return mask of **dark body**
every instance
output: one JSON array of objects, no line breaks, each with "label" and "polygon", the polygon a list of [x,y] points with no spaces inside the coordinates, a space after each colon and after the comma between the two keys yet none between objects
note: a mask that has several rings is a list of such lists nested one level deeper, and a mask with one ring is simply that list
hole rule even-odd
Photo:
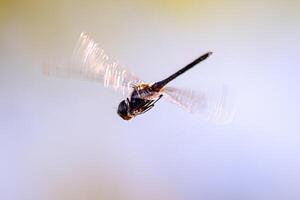
[{"label": "dark body", "polygon": [[208,52],[181,69],[167,78],[161,81],[155,83],[151,85],[146,84],[142,84],[134,87],[133,89],[134,89],[130,96],[130,98],[128,98],[120,103],[118,109],[118,113],[123,119],[128,120],[137,115],[142,114],[148,111],[152,108],[153,108],[155,103],[163,96],[160,92],[166,84],[173,80],[177,77],[193,67],[210,56],[213,53],[209,52]]}]

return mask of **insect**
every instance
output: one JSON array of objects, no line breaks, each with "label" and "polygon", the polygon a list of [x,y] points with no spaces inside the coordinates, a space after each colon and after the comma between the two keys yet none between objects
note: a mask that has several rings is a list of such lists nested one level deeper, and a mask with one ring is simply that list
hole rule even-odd
[{"label": "insect", "polygon": [[118,107],[117,112],[120,117],[125,120],[129,120],[152,109],[157,101],[164,97],[179,106],[190,112],[201,113],[207,118],[213,119],[224,118],[224,113],[226,114],[224,107],[225,98],[224,91],[222,91],[217,95],[208,95],[208,91],[202,91],[198,94],[192,90],[180,89],[173,87],[168,87],[167,84],[209,57],[213,52],[207,52],[167,78],[152,84],[148,84],[144,82],[117,62],[111,60],[93,39],[85,33],[81,33],[78,41],[75,47],[70,61],[67,65],[59,66],[45,66],[44,71],[45,75],[50,75],[81,79],[93,81],[98,81],[103,83],[105,87],[109,87],[114,89],[123,93],[127,98],[121,101]]}]

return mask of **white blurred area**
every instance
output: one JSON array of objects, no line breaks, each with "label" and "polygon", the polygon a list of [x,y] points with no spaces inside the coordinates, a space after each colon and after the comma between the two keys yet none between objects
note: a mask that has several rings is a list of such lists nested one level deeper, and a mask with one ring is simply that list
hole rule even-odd
[{"label": "white blurred area", "polygon": [[[120,199],[124,200],[147,199],[189,199],[193,200],[256,199],[296,200],[300,198],[300,146],[298,119],[300,112],[298,104],[300,99],[299,86],[300,16],[299,12],[300,4],[296,1],[193,1],[170,0],[140,1],[28,1],[4,1],[0,3],[0,180],[0,199],[19,200],[61,199],[66,200]],[[44,77],[41,72],[42,65],[49,62],[61,62],[69,57],[81,31],[86,31],[115,59],[119,61],[146,81],[151,82],[164,78],[208,50],[215,52],[209,59],[174,81],[171,86],[187,87],[196,90],[208,82],[224,83],[234,90],[238,96],[235,119],[230,125],[218,126],[199,120],[196,115],[190,115],[166,101],[161,101],[149,112],[129,122],[122,121],[116,113],[117,106],[122,96],[96,83],[83,82]]]}]

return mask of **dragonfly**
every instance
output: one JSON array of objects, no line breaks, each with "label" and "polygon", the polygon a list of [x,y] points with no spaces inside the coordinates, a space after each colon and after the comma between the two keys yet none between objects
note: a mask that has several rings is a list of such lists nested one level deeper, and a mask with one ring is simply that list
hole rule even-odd
[{"label": "dragonfly", "polygon": [[118,62],[110,59],[103,49],[87,34],[82,32],[75,47],[69,63],[65,65],[44,66],[44,74],[50,76],[58,76],[66,78],[72,78],[100,82],[105,86],[113,89],[122,93],[126,98],[120,102],[117,109],[117,113],[122,119],[127,120],[133,119],[137,116],[145,113],[154,107],[157,102],[164,97],[171,102],[176,104],[191,113],[197,113],[202,114],[203,118],[222,123],[229,120],[229,115],[226,109],[226,90],[222,89],[213,95],[208,90],[204,90],[196,92],[192,90],[168,86],[169,83],[181,75],[212,55],[210,51],[202,55],[176,72],[164,79],[150,84],[143,81]]}]

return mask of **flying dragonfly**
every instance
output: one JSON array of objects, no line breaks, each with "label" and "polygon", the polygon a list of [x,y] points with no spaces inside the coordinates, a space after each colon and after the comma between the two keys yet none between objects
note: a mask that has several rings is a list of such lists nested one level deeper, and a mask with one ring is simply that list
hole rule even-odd
[{"label": "flying dragonfly", "polygon": [[217,123],[226,123],[231,121],[231,116],[226,108],[226,91],[223,87],[219,92],[213,94],[208,90],[204,90],[197,92],[187,89],[183,89],[166,86],[172,81],[181,75],[209,57],[213,52],[208,52],[202,55],[187,65],[170,76],[160,81],[150,84],[146,83],[117,62],[111,60],[108,56],[91,37],[82,32],[75,47],[71,58],[69,64],[61,66],[60,65],[44,66],[44,74],[51,76],[56,76],[102,82],[105,87],[109,87],[121,92],[126,98],[119,103],[117,112],[120,117],[125,120],[129,120],[148,111],[154,107],[155,103],[164,97],[171,102],[176,104],[191,113],[200,113],[205,119],[209,119]]}]

